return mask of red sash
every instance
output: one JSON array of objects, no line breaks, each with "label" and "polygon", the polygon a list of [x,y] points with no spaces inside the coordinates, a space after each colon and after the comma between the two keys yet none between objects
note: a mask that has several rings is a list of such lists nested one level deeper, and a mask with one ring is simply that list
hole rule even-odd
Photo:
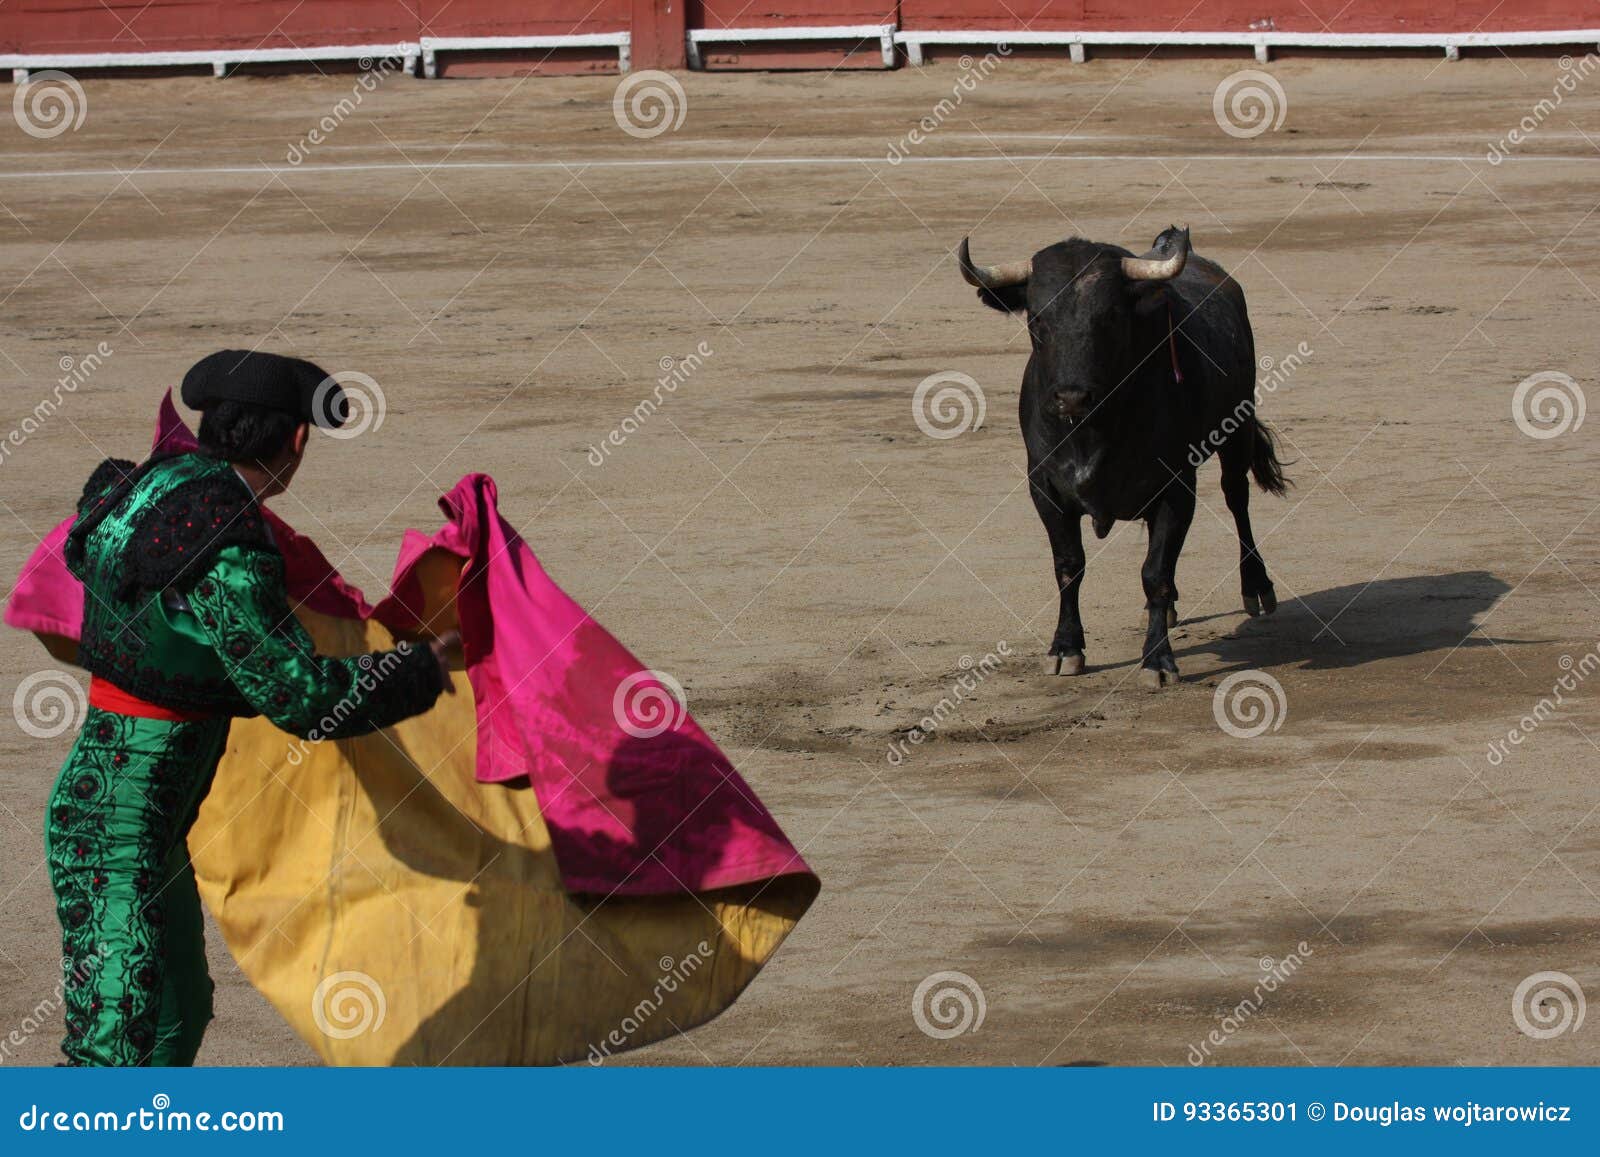
[{"label": "red sash", "polygon": [[91,676],[87,700],[91,706],[101,710],[128,716],[172,722],[200,722],[214,717],[210,714],[164,707],[139,698],[119,688],[98,676]]}]

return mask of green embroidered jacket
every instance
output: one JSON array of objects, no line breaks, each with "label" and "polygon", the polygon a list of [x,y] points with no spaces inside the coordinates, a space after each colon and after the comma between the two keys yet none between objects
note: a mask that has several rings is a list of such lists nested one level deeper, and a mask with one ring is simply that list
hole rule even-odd
[{"label": "green embroidered jacket", "polygon": [[430,708],[444,685],[431,649],[403,643],[394,650],[341,659],[321,656],[288,605],[284,563],[254,495],[229,464],[194,453],[155,456],[141,465],[119,460],[103,462],[88,482],[65,547],[69,569],[84,585],[85,601],[79,660],[86,669],[130,694],[167,708],[236,716],[264,715],[280,728],[306,738],[341,738],[380,729]]}]

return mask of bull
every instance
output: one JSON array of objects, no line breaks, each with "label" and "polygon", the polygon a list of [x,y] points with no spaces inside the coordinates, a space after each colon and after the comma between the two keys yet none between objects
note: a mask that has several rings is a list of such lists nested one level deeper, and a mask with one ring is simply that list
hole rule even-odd
[{"label": "bull", "polygon": [[1105,538],[1116,521],[1145,521],[1149,547],[1141,572],[1148,621],[1140,673],[1140,684],[1154,691],[1178,679],[1168,631],[1177,624],[1175,568],[1195,511],[1197,467],[1214,453],[1220,458],[1222,494],[1235,523],[1240,547],[1239,569],[1244,610],[1252,616],[1274,612],[1276,593],[1254,539],[1249,515],[1249,477],[1268,493],[1282,496],[1288,487],[1271,430],[1256,414],[1254,342],[1242,289],[1219,265],[1191,252],[1189,230],[1171,227],[1140,257],[1119,246],[1073,238],[1040,250],[1030,259],[992,266],[974,265],[966,238],[958,250],[961,273],[987,307],[1025,315],[1031,344],[1019,402],[1030,494],[1048,536],[1059,595],[1058,624],[1043,668],[1048,674],[1077,675],[1086,670],[1079,595],[1086,562],[1080,522],[1087,515],[1098,538]]}]

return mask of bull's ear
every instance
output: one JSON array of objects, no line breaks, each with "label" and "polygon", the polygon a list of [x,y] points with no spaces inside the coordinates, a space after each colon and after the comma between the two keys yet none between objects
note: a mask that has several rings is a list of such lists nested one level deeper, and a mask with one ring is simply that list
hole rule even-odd
[{"label": "bull's ear", "polygon": [[1189,228],[1170,225],[1167,229],[1162,231],[1153,242],[1152,252],[1164,256],[1170,256],[1179,250],[1180,246],[1187,251],[1189,247]]},{"label": "bull's ear", "polygon": [[1140,316],[1147,316],[1167,308],[1169,300],[1167,282],[1140,282],[1136,281],[1127,283],[1135,313]]},{"label": "bull's ear", "polygon": [[1025,284],[1009,286],[998,289],[980,288],[977,292],[978,297],[985,305],[1002,312],[1014,312],[1025,311],[1027,306],[1027,285]]}]

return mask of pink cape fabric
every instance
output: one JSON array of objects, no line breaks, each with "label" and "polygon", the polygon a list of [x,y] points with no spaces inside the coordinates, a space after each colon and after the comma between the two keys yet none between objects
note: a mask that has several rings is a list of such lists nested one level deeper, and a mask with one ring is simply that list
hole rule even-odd
[{"label": "pink cape fabric", "polygon": [[[416,630],[421,596],[415,568],[429,551],[443,550],[464,561],[456,597],[478,726],[476,777],[481,781],[526,783],[535,793],[569,892],[651,896],[732,886],[811,871],[763,805],[675,696],[668,680],[650,671],[549,578],[530,549],[498,512],[495,482],[484,474],[470,474],[439,501],[448,521],[434,535],[406,532],[387,598],[375,608],[335,570],[313,541],[266,512],[285,560],[290,599],[324,615],[377,620],[392,629]],[[12,627],[75,639],[81,634],[83,589],[66,568],[62,549],[71,518],[51,531],[29,559],[5,609],[4,621]],[[195,441],[167,394],[161,406],[153,449],[170,452],[193,449]]]}]

